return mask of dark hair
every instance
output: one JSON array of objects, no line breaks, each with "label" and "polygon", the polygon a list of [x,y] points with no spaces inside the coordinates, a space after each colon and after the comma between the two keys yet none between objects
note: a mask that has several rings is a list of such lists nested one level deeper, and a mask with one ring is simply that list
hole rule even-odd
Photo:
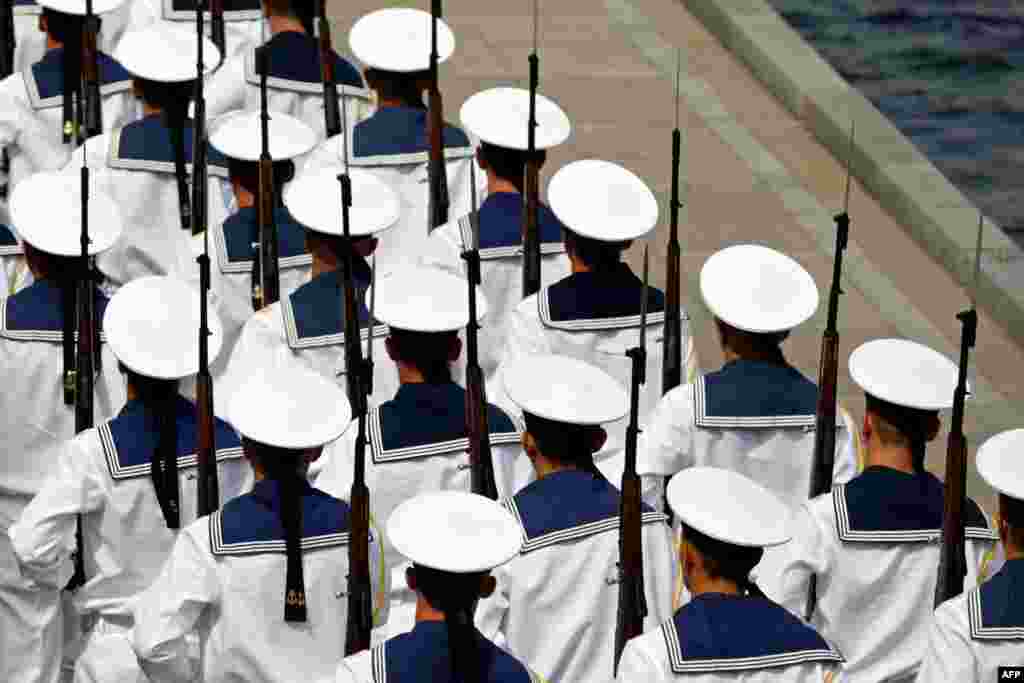
[{"label": "dark hair", "polygon": [[271,15],[291,17],[299,20],[308,35],[314,35],[314,21],[316,17],[317,7],[316,3],[321,1],[326,2],[326,0],[263,0]]},{"label": "dark hair", "polygon": [[180,529],[180,514],[177,452],[178,443],[176,407],[179,385],[178,380],[160,379],[144,376],[121,366],[142,403],[151,429],[157,434],[157,446],[150,458],[150,469],[151,479],[168,529]]},{"label": "dark hair", "polygon": [[605,242],[580,235],[567,228],[563,228],[563,239],[567,250],[571,252],[587,266],[596,270],[603,270],[613,268],[621,262],[622,252],[631,246],[632,240],[616,242]]},{"label": "dark hair", "polygon": [[600,479],[605,478],[594,462],[592,446],[596,430],[601,430],[599,426],[571,424],[547,419],[527,412],[523,412],[526,430],[531,434],[545,458],[563,465],[574,466]]},{"label": "dark hair", "polygon": [[181,82],[169,83],[157,82],[142,78],[134,78],[135,87],[143,101],[162,110],[163,121],[168,129],[173,150],[175,173],[177,183],[180,217],[183,229],[188,229],[191,218],[191,203],[187,183],[184,138],[184,128],[189,105],[194,95],[195,79]]},{"label": "dark hair", "polygon": [[1024,549],[1024,500],[1013,498],[1001,493],[999,495],[999,509],[1003,520],[1007,523],[1010,540],[1020,549]]},{"label": "dark hair", "polygon": [[760,547],[745,547],[716,540],[683,523],[682,528],[683,538],[692,544],[703,556],[705,569],[712,578],[718,577],[727,579],[736,583],[740,590],[752,596],[764,598],[764,594],[750,578],[750,573],[763,557],[764,549]]},{"label": "dark hair", "polygon": [[[228,165],[229,175],[232,180],[237,180],[242,187],[254,195],[258,195],[259,187],[259,162],[232,158],[228,158]],[[281,205],[281,191],[285,184],[291,181],[295,174],[295,163],[291,160],[281,160],[272,163],[275,191],[275,205]]]},{"label": "dark hair", "polygon": [[739,329],[720,319],[715,317],[715,323],[724,342],[728,344],[733,351],[740,352],[747,350],[760,353],[765,356],[774,357],[775,362],[783,365],[787,364],[780,347],[783,342],[791,335],[789,330],[774,332],[752,332]]},{"label": "dark hair", "polygon": [[452,344],[458,339],[458,331],[440,332],[425,332],[405,330],[390,326],[388,334],[391,341],[393,351],[401,361],[413,366],[423,374],[426,382],[434,384],[452,382],[449,357]]},{"label": "dark hair", "polygon": [[302,531],[302,508],[301,501],[304,478],[302,467],[305,462],[305,452],[269,446],[243,437],[242,442],[245,453],[254,463],[258,463],[263,469],[267,479],[277,482],[280,488],[280,520],[284,531],[286,551],[285,622],[305,622],[307,617],[301,545]]},{"label": "dark hair", "polygon": [[[309,251],[313,251],[320,245],[325,245],[340,264],[345,256],[347,242],[343,236],[319,232],[308,228],[305,232],[305,240]],[[352,236],[351,241],[352,246],[351,251],[354,265],[358,271],[360,260],[365,264],[365,259],[356,252],[355,248],[361,241],[374,239],[374,235],[366,235],[364,236]],[[370,269],[367,263],[366,268]]]},{"label": "dark hair", "polygon": [[378,93],[381,98],[396,99],[402,102],[405,107],[425,109],[426,107],[423,101],[423,83],[429,76],[428,71],[404,72],[395,72],[378,69],[372,67],[365,70],[365,77],[370,88]]},{"label": "dark hair", "polygon": [[430,568],[414,564],[417,590],[433,608],[444,613],[449,635],[448,639],[453,681],[468,683],[487,680],[489,673],[478,644],[473,618],[480,595],[480,583],[490,572],[479,572],[459,574]]},{"label": "dark hair", "polygon": [[[84,21],[84,16],[65,13],[44,7],[41,12],[46,21],[46,33],[54,40],[64,45],[69,49],[80,48]],[[101,22],[101,18],[97,16],[96,21]]]},{"label": "dark hair", "polygon": [[[481,141],[479,149],[482,158],[490,169],[500,178],[512,183],[521,194],[524,190],[526,164],[529,157],[527,150],[521,150],[502,147]],[[535,155],[541,166],[546,160],[546,150],[536,150]]]},{"label": "dark hair", "polygon": [[884,423],[878,426],[879,438],[886,443],[902,443],[908,445],[911,451],[913,468],[917,474],[922,475],[925,471],[926,444],[935,438],[940,427],[938,411],[926,410],[897,405],[866,393],[866,409],[882,419]]}]

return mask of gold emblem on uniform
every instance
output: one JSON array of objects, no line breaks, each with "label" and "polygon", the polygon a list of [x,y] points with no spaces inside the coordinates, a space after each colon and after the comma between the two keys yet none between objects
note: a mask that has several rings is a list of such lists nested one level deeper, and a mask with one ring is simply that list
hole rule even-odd
[{"label": "gold emblem on uniform", "polygon": [[293,607],[305,607],[305,596],[304,591],[289,590],[286,597],[286,605]]}]

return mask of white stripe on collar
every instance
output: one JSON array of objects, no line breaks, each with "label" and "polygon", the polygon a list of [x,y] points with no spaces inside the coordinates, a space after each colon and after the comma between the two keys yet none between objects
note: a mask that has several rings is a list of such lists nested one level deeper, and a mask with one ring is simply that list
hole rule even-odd
[{"label": "white stripe on collar", "polygon": [[31,5],[17,5],[13,7],[13,14],[16,16],[36,16],[42,14],[42,7],[36,3]]},{"label": "white stripe on collar", "polygon": [[[162,7],[162,16],[164,20],[195,22],[196,14],[195,9],[187,10],[175,10],[173,6],[173,0],[163,0]],[[252,21],[260,21],[262,18],[262,13],[260,9],[225,11],[223,12],[225,22]],[[204,21],[209,21],[211,17],[210,11],[203,11]]]},{"label": "white stripe on collar", "polygon": [[[96,428],[111,477],[115,480],[121,480],[149,476],[152,466],[147,462],[132,466],[122,466],[119,459],[117,449],[108,423],[103,423]],[[215,458],[218,463],[241,458],[243,454],[241,446],[215,450]],[[198,457],[196,453],[185,455],[179,455],[177,459],[179,471],[196,467],[198,463]]]},{"label": "white stripe on collar", "polygon": [[[397,166],[423,164],[429,161],[429,151],[364,156],[352,156],[349,161],[350,166],[370,167],[381,166]],[[473,147],[446,147],[444,151],[444,156],[447,161],[471,158],[474,154]]]},{"label": "white stripe on collar", "polygon": [[[225,543],[223,537],[222,508],[209,515],[209,531],[212,554],[217,556],[232,555],[248,555],[286,552],[286,540],[253,541],[234,543]],[[301,538],[301,547],[303,551],[347,545],[350,536],[349,532],[324,534],[316,536],[305,537]],[[369,541],[373,542],[373,535],[371,530]]]},{"label": "white stripe on collar", "polygon": [[14,256],[23,254],[23,247],[19,244],[13,244],[15,245],[4,246],[0,246],[0,256]]},{"label": "white stripe on collar", "polygon": [[[253,259],[243,261],[229,261],[224,233],[224,224],[222,224],[212,231],[217,255],[221,271],[226,274],[251,274]],[[279,258],[279,269],[287,269],[311,266],[312,262],[312,254],[304,253],[292,256]]]},{"label": "white stripe on collar", "polygon": [[[569,332],[597,331],[619,329],[640,328],[641,314],[625,316],[590,319],[575,319],[559,321],[552,320],[549,307],[548,294],[549,288],[544,286],[537,296],[539,316],[544,326]],[[665,316],[664,311],[649,312],[647,316],[647,327],[663,324]],[[655,337],[652,341],[658,341],[661,337]],[[689,319],[684,316],[684,320]]]},{"label": "white stripe on collar", "polygon": [[[480,260],[491,260],[516,257],[521,257],[523,253],[522,245],[509,245],[511,246],[480,248]],[[472,243],[474,231],[471,222],[471,215],[467,214],[457,219],[461,239],[463,247]],[[545,242],[540,244],[540,251],[542,255],[560,254],[565,252],[564,242]]]},{"label": "white stripe on collar", "polygon": [[[341,345],[345,342],[345,333],[341,332],[313,337],[299,338],[290,297],[284,297],[281,301],[281,308],[289,347],[295,349],[302,349]],[[373,337],[378,338],[388,335],[388,325],[375,325],[373,329]],[[360,327],[360,339],[365,342],[369,338],[370,328]]]},{"label": "white stripe on collar", "polygon": [[372,675],[374,683],[387,683],[386,650],[387,641],[386,641],[371,649]]},{"label": "white stripe on collar", "polygon": [[[267,81],[268,88],[306,94],[323,96],[323,85],[321,81],[311,82],[294,80],[273,76],[268,76]],[[262,84],[255,65],[255,47],[246,52],[245,61],[245,79],[248,84],[258,87]],[[357,98],[369,102],[372,96],[369,89],[345,84],[337,83],[336,88],[339,96]]]},{"label": "white stripe on collar", "polygon": [[[142,159],[128,159],[120,157],[121,128],[117,128],[111,131],[111,141],[108,153],[107,165],[112,168],[123,170],[138,171],[147,171],[155,173],[176,174],[174,161],[161,161]],[[225,179],[229,178],[227,167],[208,162],[208,175]],[[186,162],[185,169],[188,174],[192,174],[192,162]]]},{"label": "white stripe on collar", "polygon": [[[31,64],[23,70],[22,77],[31,107],[35,110],[39,110],[60,107],[63,103],[63,95],[52,96],[47,98],[41,98],[37,83],[32,71]],[[100,95],[103,97],[130,90],[132,85],[131,80],[125,80],[108,83],[100,86]]]},{"label": "white stripe on collar", "polygon": [[[439,442],[386,450],[383,447],[383,442],[380,413],[379,408],[372,408],[369,413],[367,421],[369,428],[369,441],[372,459],[375,464],[389,463],[457,452],[468,452],[470,445],[468,437]],[[520,442],[521,437],[519,432],[491,432],[489,436],[491,445],[515,444]]]},{"label": "white stripe on collar", "polygon": [[980,586],[970,590],[967,600],[970,633],[972,640],[1024,640],[1024,627],[985,627],[983,624]]},{"label": "white stripe on collar", "polygon": [[[531,539],[528,536],[516,503],[513,497],[508,497],[502,504],[511,511],[518,522],[522,531],[524,544],[520,554],[524,555],[539,549],[619,529],[619,514],[603,519],[546,533]],[[642,524],[647,524],[667,521],[667,516],[659,512],[646,512],[641,515]]]},{"label": "white stripe on collar", "polygon": [[[776,429],[789,428],[802,428],[815,427],[816,421],[816,414],[802,415],[766,416],[716,416],[707,414],[706,387],[704,376],[699,376],[693,386],[694,415],[696,426],[702,428],[747,429],[762,428]],[[836,427],[846,427],[841,412],[837,410],[836,417]]]},{"label": "white stripe on collar", "polygon": [[[59,330],[11,330],[7,328],[6,310],[9,297],[5,297],[0,300],[0,337],[6,338],[17,341],[35,341],[63,343],[63,332]],[[105,343],[107,339],[104,331],[101,330],[99,338],[101,343]],[[76,328],[73,338],[77,341],[78,333]]]}]

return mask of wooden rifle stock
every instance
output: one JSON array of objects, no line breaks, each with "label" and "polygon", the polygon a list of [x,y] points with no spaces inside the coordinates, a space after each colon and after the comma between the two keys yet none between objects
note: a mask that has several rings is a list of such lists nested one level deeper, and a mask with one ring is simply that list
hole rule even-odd
[{"label": "wooden rifle stock", "polygon": [[273,164],[269,152],[269,118],[267,98],[267,81],[269,65],[269,53],[265,46],[258,51],[260,62],[261,121],[262,150],[259,162],[258,211],[258,225],[259,235],[258,246],[259,258],[254,261],[254,267],[258,267],[256,274],[258,279],[253,286],[254,307],[259,310],[278,301],[280,292],[278,249],[278,235],[274,213],[275,203],[275,194]]},{"label": "wooden rifle stock", "polygon": [[317,20],[319,49],[323,92],[326,136],[330,138],[339,135],[342,130],[338,101],[338,97],[334,69],[334,59],[329,22],[326,17],[325,0],[320,0]]},{"label": "wooden rifle stock", "polygon": [[83,136],[87,138],[100,134],[102,130],[102,112],[100,96],[97,39],[99,28],[99,18],[93,13],[92,0],[86,0],[86,14],[83,25],[82,46],[82,72],[84,107],[84,127]]},{"label": "wooden rifle stock", "polygon": [[523,279],[522,296],[525,298],[539,291],[541,280],[541,264],[540,241],[538,222],[539,194],[539,162],[536,150],[536,97],[539,78],[539,59],[535,49],[529,58],[529,111],[527,145],[527,157],[524,188],[525,198],[523,222]]},{"label": "wooden rifle stock", "polygon": [[441,19],[441,0],[431,0],[431,24],[432,38],[429,70],[430,74],[429,101],[429,152],[428,171],[429,185],[428,232],[448,222],[449,200],[443,144],[443,132],[444,126],[442,97],[439,88],[438,78],[437,21]]}]

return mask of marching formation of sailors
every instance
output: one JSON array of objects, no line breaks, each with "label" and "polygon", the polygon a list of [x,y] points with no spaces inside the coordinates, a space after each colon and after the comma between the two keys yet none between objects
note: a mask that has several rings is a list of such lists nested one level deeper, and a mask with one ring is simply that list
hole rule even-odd
[{"label": "marching formation of sailors", "polygon": [[[939,412],[953,408],[952,435],[962,437],[967,349],[975,343],[968,311],[960,365],[910,339],[869,340],[849,356],[850,377],[866,394],[862,425],[835,402],[836,355],[823,359],[819,384],[789,365],[782,343],[819,308],[819,287],[800,262],[765,245],[734,244],[710,256],[700,271],[700,295],[713,316],[725,364],[702,375],[676,282],[658,290],[626,264],[622,254],[659,224],[658,200],[630,169],[603,159],[576,160],[553,172],[544,205],[536,186],[547,152],[571,137],[570,117],[535,87],[483,89],[461,105],[458,127],[441,117],[436,65],[453,55],[457,39],[438,9],[378,9],[353,24],[348,46],[363,70],[332,49],[323,0],[210,0],[13,0],[9,74],[0,82],[0,137],[7,194],[0,198],[0,428],[0,679],[9,683],[209,681],[590,683],[608,681],[989,681],[1024,658],[1024,428],[995,435],[978,449],[977,472],[999,495],[996,523],[967,495],[953,439],[946,484],[925,470],[925,445],[939,434]],[[834,327],[840,245],[829,311]]]}]

